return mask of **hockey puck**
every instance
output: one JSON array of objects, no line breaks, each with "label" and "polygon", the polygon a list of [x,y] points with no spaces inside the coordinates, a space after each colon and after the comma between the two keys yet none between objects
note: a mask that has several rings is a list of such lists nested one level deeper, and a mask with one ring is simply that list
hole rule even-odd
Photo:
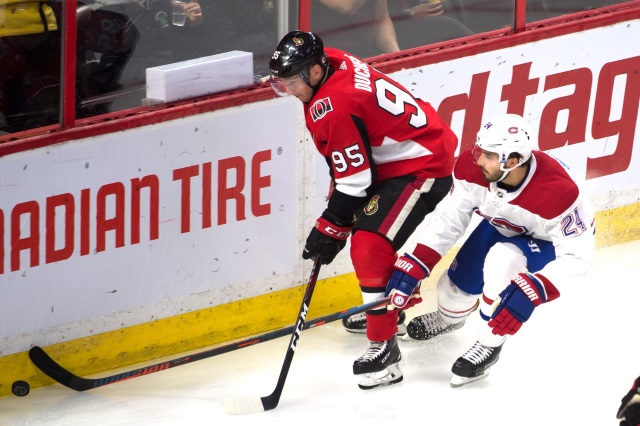
[{"label": "hockey puck", "polygon": [[28,395],[30,391],[30,386],[26,381],[18,380],[19,381],[15,381],[12,385],[12,393],[18,397],[22,397]]}]

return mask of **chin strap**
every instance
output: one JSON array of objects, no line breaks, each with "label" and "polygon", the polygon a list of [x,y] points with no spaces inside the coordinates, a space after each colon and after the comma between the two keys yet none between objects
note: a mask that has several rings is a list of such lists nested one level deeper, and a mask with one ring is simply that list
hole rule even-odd
[{"label": "chin strap", "polygon": [[505,169],[501,163],[500,170],[504,172],[501,178],[496,181],[496,182],[500,182],[507,177],[508,173],[513,170],[519,167],[525,163],[525,161],[520,160],[516,165],[510,168],[506,169]]}]

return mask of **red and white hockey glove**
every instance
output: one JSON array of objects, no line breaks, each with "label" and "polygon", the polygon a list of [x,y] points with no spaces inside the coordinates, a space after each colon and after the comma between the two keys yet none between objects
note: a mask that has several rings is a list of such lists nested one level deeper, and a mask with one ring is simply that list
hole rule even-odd
[{"label": "red and white hockey glove", "polygon": [[427,277],[430,271],[420,260],[406,253],[405,255],[398,258],[394,265],[394,270],[386,286],[385,296],[391,295],[391,301],[392,305],[401,310],[407,309],[421,302],[422,299],[419,293],[420,281]]},{"label": "red and white hockey glove", "polygon": [[493,334],[503,336],[508,334],[513,335],[521,328],[522,324],[528,320],[536,307],[541,304],[559,297],[559,291],[547,280],[530,273],[519,273],[511,282],[499,295],[494,304],[497,305],[488,324],[492,329]]},{"label": "red and white hockey glove", "polygon": [[622,420],[619,426],[635,426],[640,425],[640,377],[638,377],[629,391],[622,399],[620,407],[617,414],[617,419]]},{"label": "red and white hockey glove", "polygon": [[336,256],[344,247],[353,227],[353,222],[349,222],[342,220],[329,212],[325,210],[322,216],[318,218],[306,241],[305,247],[302,255],[303,259],[310,259],[319,254],[322,264],[328,264],[332,262]]}]

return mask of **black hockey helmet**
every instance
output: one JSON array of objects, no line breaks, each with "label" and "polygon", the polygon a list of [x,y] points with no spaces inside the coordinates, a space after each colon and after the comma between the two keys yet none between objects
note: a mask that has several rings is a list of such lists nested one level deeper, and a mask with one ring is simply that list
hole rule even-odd
[{"label": "black hockey helmet", "polygon": [[301,74],[302,73],[301,77],[308,82],[308,67],[316,63],[320,64],[323,68],[327,68],[329,63],[324,50],[323,42],[318,36],[313,33],[294,30],[285,35],[279,43],[269,63],[270,70],[274,77],[285,78]]}]

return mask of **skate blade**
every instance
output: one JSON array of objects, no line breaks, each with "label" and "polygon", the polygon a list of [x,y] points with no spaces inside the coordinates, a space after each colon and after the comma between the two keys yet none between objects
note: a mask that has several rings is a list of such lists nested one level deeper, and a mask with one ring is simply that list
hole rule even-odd
[{"label": "skate blade", "polygon": [[457,388],[472,382],[477,381],[483,379],[487,377],[489,373],[489,371],[485,371],[485,373],[479,376],[475,377],[466,377],[458,376],[454,374],[452,377],[451,382],[450,384],[452,388]]},{"label": "skate blade", "polygon": [[398,363],[396,363],[379,372],[371,373],[366,373],[360,376],[364,378],[358,385],[360,389],[367,390],[379,387],[388,386],[403,381],[403,375],[399,367]]},{"label": "skate blade", "polygon": [[405,324],[399,324],[398,327],[398,331],[394,334],[397,336],[404,338],[407,334],[407,328]]}]

